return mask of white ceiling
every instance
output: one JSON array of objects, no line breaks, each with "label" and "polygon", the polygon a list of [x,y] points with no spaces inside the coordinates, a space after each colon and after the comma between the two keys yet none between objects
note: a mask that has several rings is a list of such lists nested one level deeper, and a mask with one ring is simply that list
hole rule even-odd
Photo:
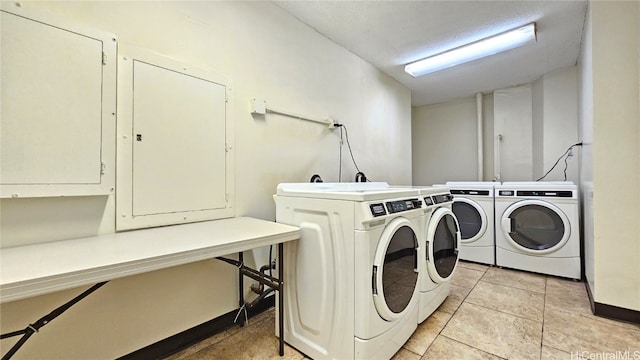
[{"label": "white ceiling", "polygon": [[[484,92],[531,82],[552,70],[577,64],[587,6],[587,1],[372,1],[313,1],[274,1],[275,4],[328,38],[359,56],[411,89],[413,107],[443,102],[458,98],[470,96],[477,92]],[[404,72],[404,64],[452,48],[535,21],[537,29],[537,43],[445,70],[415,78]]]}]

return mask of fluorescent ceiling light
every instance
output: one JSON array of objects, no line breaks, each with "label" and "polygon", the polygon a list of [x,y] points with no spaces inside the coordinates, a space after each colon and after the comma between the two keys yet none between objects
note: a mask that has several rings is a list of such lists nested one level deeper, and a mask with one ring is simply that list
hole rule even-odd
[{"label": "fluorescent ceiling light", "polygon": [[405,65],[405,72],[415,77],[431,73],[499,53],[505,51],[521,46],[536,42],[535,23],[531,23],[522,27],[512,30],[490,37],[420,60]]}]

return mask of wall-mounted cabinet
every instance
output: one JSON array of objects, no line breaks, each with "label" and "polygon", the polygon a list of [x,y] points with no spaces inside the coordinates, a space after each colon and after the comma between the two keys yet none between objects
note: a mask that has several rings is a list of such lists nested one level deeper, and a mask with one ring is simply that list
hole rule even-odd
[{"label": "wall-mounted cabinet", "polygon": [[117,188],[117,230],[123,230],[230,217],[234,215],[233,201],[234,197],[233,158],[232,148],[233,130],[230,79],[212,72],[193,67],[142,49],[121,48],[119,62],[117,153],[118,161]]},{"label": "wall-mounted cabinet", "polygon": [[0,197],[31,197],[97,195],[111,194],[114,190],[115,168],[116,53],[116,39],[114,35],[90,29],[20,6],[16,3],[3,2],[1,10],[1,65],[0,178]]}]

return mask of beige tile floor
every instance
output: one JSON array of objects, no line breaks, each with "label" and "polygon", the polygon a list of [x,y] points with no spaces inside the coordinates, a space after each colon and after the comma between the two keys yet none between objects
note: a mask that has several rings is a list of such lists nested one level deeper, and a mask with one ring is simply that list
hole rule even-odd
[{"label": "beige tile floor", "polygon": [[[465,262],[460,262],[452,280],[452,293],[435,313],[422,323],[400,351],[394,356],[392,360],[447,359],[640,359],[640,326],[606,319],[592,315],[584,284],[559,278]],[[286,345],[284,358],[280,358],[277,353],[277,339],[274,334],[275,319],[274,311],[270,310],[250,320],[249,326],[235,327],[201,342],[168,358],[172,360],[227,359],[306,359],[305,355]]]}]

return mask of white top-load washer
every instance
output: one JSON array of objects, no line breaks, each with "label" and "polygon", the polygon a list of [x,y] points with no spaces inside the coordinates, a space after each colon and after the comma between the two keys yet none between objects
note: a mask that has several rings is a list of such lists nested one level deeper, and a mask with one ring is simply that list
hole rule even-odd
[{"label": "white top-load washer", "polygon": [[275,198],[277,222],[299,226],[301,230],[301,240],[285,244],[283,258],[287,270],[284,275],[284,310],[285,325],[284,341],[313,359],[388,359],[396,353],[415,331],[418,321],[419,283],[420,221],[424,213],[418,189],[392,188],[385,183],[302,183],[298,184],[279,184]]},{"label": "white top-load washer", "polygon": [[452,210],[453,197],[447,187],[421,187],[420,192],[420,198],[423,202],[424,215],[421,220],[422,236],[422,244],[420,244],[419,263],[420,274],[419,283],[420,299],[418,317],[418,322],[421,323],[429,317],[444,301],[450,292],[451,286],[450,281],[457,267],[461,236],[459,224]]},{"label": "white top-load washer", "polygon": [[494,187],[496,183],[492,182],[455,182],[451,181],[446,183],[450,190],[454,198],[452,209],[458,220],[461,231],[461,238],[460,259],[491,265],[495,265],[495,227],[494,204]]},{"label": "white top-load washer", "polygon": [[495,199],[496,221],[496,265],[517,269],[581,280],[580,234],[579,229],[579,207],[577,186],[571,182],[507,182],[496,186]]}]

